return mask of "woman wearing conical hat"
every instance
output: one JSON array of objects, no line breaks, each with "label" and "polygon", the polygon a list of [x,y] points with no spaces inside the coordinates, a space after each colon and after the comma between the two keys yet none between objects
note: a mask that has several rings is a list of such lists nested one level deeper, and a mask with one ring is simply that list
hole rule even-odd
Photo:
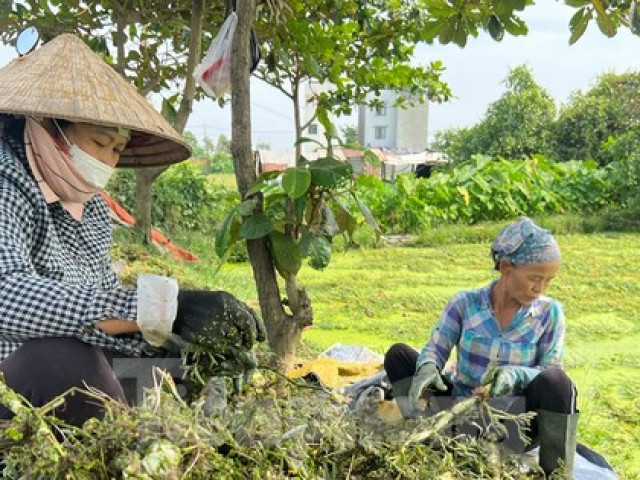
[{"label": "woman wearing conical hat", "polygon": [[[136,290],[119,284],[109,258],[111,231],[108,209],[100,194],[116,166],[144,167],[166,165],[187,159],[191,152],[174,129],[122,78],[74,35],[62,35],[31,53],[14,60],[0,70],[0,368],[8,385],[36,405],[41,405],[73,387],[93,387],[116,399],[124,399],[123,390],[104,355],[104,350],[134,357],[168,345],[169,340],[193,342],[208,324],[217,321],[223,307],[232,311],[237,330],[247,333],[240,347],[250,349],[254,340],[264,336],[254,312],[226,292],[202,292],[180,291],[174,279],[149,275],[140,276]],[[55,414],[70,423],[80,425],[88,418],[101,414],[101,407],[83,395],[73,395]],[[0,418],[10,417],[12,413],[0,405]]]}]

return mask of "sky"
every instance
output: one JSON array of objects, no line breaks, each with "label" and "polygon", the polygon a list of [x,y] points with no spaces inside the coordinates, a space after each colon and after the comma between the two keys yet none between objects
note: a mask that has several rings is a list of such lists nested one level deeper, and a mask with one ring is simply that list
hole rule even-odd
[{"label": "sky", "polygon": [[[623,73],[640,69],[640,38],[629,33],[627,29],[621,29],[614,38],[608,38],[601,33],[593,20],[585,34],[576,44],[569,46],[569,19],[576,10],[556,0],[539,0],[538,4],[528,8],[521,14],[530,29],[528,35],[521,37],[505,36],[501,42],[496,42],[482,32],[477,39],[471,36],[465,48],[452,45],[419,45],[416,50],[415,63],[424,65],[434,60],[441,60],[446,68],[442,78],[449,84],[456,98],[444,104],[430,104],[428,132],[431,140],[436,131],[448,128],[470,126],[481,120],[488,106],[500,97],[504,90],[503,82],[512,67],[524,64],[530,67],[537,82],[553,96],[558,106],[567,101],[572,91],[589,89],[600,74],[607,72]],[[280,92],[253,77],[251,84],[252,134],[254,145],[267,142],[273,150],[292,149],[294,140],[292,103]],[[231,124],[230,105],[221,109],[212,98],[197,102],[186,128],[200,138],[206,135],[215,141],[221,133],[230,138]],[[0,66],[5,64],[17,55],[12,47],[0,46]],[[355,117],[338,119],[339,125],[356,125]]]}]

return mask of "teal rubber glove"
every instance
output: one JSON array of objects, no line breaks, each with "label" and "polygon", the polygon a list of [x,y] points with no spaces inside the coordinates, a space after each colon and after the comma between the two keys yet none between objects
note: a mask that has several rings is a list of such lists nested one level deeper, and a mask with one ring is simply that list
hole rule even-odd
[{"label": "teal rubber glove", "polygon": [[442,391],[446,391],[447,387],[444,382],[437,367],[434,363],[429,362],[422,365],[414,375],[412,381],[409,393],[409,397],[413,408],[418,410],[418,402],[424,390],[430,387],[434,387],[438,390]]},{"label": "teal rubber glove", "polygon": [[504,395],[517,395],[523,393],[529,384],[538,374],[540,370],[536,368],[519,366],[501,366],[496,369],[490,394],[492,397]]}]

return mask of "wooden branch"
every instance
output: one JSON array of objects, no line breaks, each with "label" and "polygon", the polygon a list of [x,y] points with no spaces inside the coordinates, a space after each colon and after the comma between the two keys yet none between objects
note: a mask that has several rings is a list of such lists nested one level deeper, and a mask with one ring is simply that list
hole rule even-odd
[{"label": "wooden branch", "polygon": [[183,132],[192,109],[196,86],[194,78],[192,74],[201,56],[201,42],[204,12],[206,7],[206,0],[193,0],[190,27],[191,32],[189,46],[189,51],[187,59],[187,73],[181,102],[176,117],[176,121],[174,127],[179,133]]}]

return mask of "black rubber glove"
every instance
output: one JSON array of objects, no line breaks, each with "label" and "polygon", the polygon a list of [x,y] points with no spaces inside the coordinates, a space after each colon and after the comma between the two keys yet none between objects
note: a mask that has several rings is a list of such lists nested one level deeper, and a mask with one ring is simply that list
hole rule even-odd
[{"label": "black rubber glove", "polygon": [[178,309],[172,330],[186,342],[196,346],[216,359],[221,370],[237,372],[255,368],[255,357],[251,351],[256,342],[260,342],[266,340],[266,331],[261,320],[253,309],[226,291],[180,290],[178,296]]}]

